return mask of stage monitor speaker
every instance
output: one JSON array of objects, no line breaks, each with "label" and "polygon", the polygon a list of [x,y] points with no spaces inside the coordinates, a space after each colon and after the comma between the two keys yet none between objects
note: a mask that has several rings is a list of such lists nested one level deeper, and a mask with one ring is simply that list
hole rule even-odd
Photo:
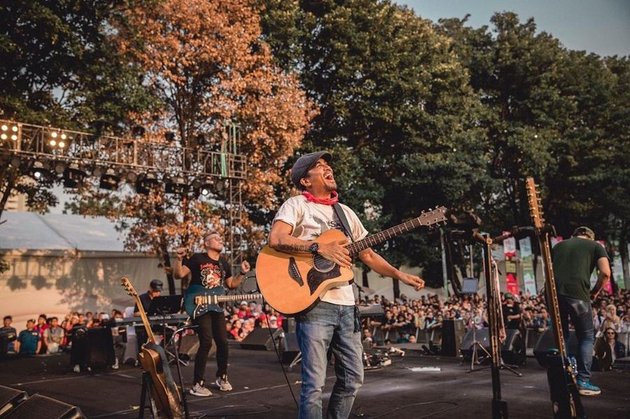
[{"label": "stage monitor speaker", "polygon": [[466,331],[463,319],[457,319],[453,320],[449,319],[450,320],[444,320],[442,326],[442,341],[440,354],[446,356],[458,356],[458,349],[461,345]]},{"label": "stage monitor speaker", "polygon": [[4,413],[8,411],[16,406],[27,398],[27,392],[0,385],[0,417],[3,417]]},{"label": "stage monitor speaker", "polygon": [[269,351],[274,349],[274,340],[278,346],[280,336],[284,333],[282,328],[275,328],[271,329],[267,328],[256,328],[251,333],[246,336],[240,344],[241,348],[246,349],[263,350],[267,350]]},{"label": "stage monitor speaker", "polygon": [[[197,334],[191,334],[189,335],[184,335],[182,336],[179,344],[178,351],[181,360],[190,360],[194,359],[198,351],[199,347],[199,340]],[[216,354],[216,345],[213,339],[211,343],[211,348],[209,353],[209,357],[214,357]]]},{"label": "stage monitor speaker", "polygon": [[19,419],[26,418],[49,419],[70,419],[85,418],[79,408],[55,399],[41,395],[35,394],[19,404],[1,417],[4,419]]},{"label": "stage monitor speaker", "polygon": [[[542,334],[541,334],[534,348],[534,355],[538,361],[539,365],[546,368],[546,355],[550,349],[556,348],[554,334],[552,329],[548,329]],[[571,330],[569,336],[567,351],[567,355],[575,357],[577,355],[578,345],[577,339],[575,331]]]},{"label": "stage monitor speaker", "polygon": [[282,363],[289,364],[293,362],[293,361],[300,352],[300,349],[298,344],[297,337],[296,333],[285,333],[282,346]]},{"label": "stage monitor speaker", "polygon": [[289,317],[284,320],[282,327],[285,331],[287,333],[295,333],[296,331],[296,321],[294,317]]},{"label": "stage monitor speaker", "polygon": [[[502,359],[506,364],[519,365],[523,365],[526,360],[526,352],[524,339],[518,329],[506,329],[506,338],[501,347],[501,355]],[[475,340],[485,349],[489,352],[491,351],[491,344],[489,338],[489,328],[483,328],[475,331],[469,330],[464,337],[460,349],[465,360],[470,360],[473,352],[473,343]]]}]

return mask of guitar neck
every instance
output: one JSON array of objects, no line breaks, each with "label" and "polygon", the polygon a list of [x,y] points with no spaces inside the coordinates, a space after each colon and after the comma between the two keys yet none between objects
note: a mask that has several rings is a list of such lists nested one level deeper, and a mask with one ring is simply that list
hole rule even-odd
[{"label": "guitar neck", "polygon": [[547,302],[553,326],[554,335],[559,351],[559,355],[564,358],[566,357],[566,350],[562,327],[560,315],[560,310],[558,301],[556,284],[552,264],[551,253],[548,234],[544,233],[539,235],[539,238],[541,253],[543,260],[546,280],[545,283],[545,289],[548,301]]},{"label": "guitar neck", "polygon": [[149,320],[147,316],[139,296],[135,293],[134,298],[141,318],[148,337],[149,341],[153,343],[157,343],[156,339],[152,331],[151,325]]},{"label": "guitar neck", "polygon": [[263,299],[262,294],[258,293],[254,294],[234,295],[226,295],[216,296],[217,303],[218,302],[231,302],[246,299],[252,300],[255,299]]},{"label": "guitar neck", "polygon": [[[434,210],[402,223],[382,231],[350,244],[347,247],[352,257],[353,256],[368,248],[372,247],[395,237],[416,229],[422,226],[428,226],[445,220],[444,214],[446,210],[443,206]],[[430,218],[434,216],[434,220]]]}]

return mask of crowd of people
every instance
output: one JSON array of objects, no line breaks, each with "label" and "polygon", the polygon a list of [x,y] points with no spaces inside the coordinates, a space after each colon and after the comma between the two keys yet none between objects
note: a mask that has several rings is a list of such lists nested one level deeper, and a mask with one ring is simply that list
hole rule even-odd
[{"label": "crowd of people", "polygon": [[[486,301],[480,294],[445,298],[436,294],[428,294],[417,299],[410,299],[405,296],[392,300],[376,295],[362,298],[361,304],[365,306],[380,305],[385,313],[381,316],[368,316],[363,318],[363,340],[373,343],[415,343],[422,332],[439,345],[440,331],[444,320],[462,320],[467,329],[488,327]],[[70,351],[73,337],[78,328],[98,328],[104,325],[111,327],[115,345],[120,348],[125,340],[125,328],[110,325],[111,319],[123,319],[123,311],[114,308],[111,313],[75,312],[68,313],[60,323],[56,316],[39,315],[37,319],[28,319],[24,328],[17,333],[10,315],[4,317],[0,335],[8,337],[1,348],[2,354],[13,353],[28,356]],[[592,313],[598,340],[594,352],[604,354],[611,359],[603,369],[610,369],[615,359],[626,355],[625,343],[619,340],[619,334],[630,333],[630,290],[619,290],[615,295],[602,294],[593,302]],[[226,304],[225,311],[228,339],[241,342],[256,328],[284,328],[287,319],[268,305],[255,301],[243,301],[237,304]],[[502,293],[502,300],[504,321],[507,328],[520,329],[524,334],[528,329],[543,332],[551,326],[551,320],[543,295],[518,294]],[[611,344],[607,339],[614,337],[613,350],[606,350]],[[113,366],[117,368],[121,355],[118,355]],[[132,310],[127,310],[128,314],[133,315]]]}]

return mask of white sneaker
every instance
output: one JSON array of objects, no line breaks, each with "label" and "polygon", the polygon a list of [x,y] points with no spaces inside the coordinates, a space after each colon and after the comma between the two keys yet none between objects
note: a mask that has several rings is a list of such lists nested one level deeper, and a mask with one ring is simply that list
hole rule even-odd
[{"label": "white sneaker", "polygon": [[190,390],[190,394],[201,397],[207,397],[212,395],[211,391],[203,386],[203,381],[202,381],[198,383],[195,383],[193,387]]},{"label": "white sneaker", "polygon": [[225,392],[232,391],[233,387],[232,386],[229,382],[227,378],[227,375],[223,375],[217,379],[215,383],[219,390]]},{"label": "white sneaker", "polygon": [[77,364],[73,367],[73,372],[78,373],[82,372],[81,371],[80,366],[81,365]]},{"label": "white sneaker", "polygon": [[112,369],[117,370],[119,369],[119,362],[117,358],[116,357],[114,364],[112,365]]}]

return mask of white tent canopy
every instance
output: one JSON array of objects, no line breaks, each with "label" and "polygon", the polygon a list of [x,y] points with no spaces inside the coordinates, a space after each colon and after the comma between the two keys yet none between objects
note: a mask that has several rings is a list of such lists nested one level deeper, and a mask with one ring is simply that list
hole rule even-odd
[{"label": "white tent canopy", "polygon": [[51,214],[44,215],[28,212],[4,212],[0,221],[0,257],[9,263],[10,268],[0,276],[0,297],[2,301],[2,315],[12,314],[16,328],[23,328],[26,319],[35,317],[42,312],[48,315],[63,316],[71,311],[100,311],[109,312],[114,308],[122,309],[133,304],[132,298],[127,295],[119,282],[121,276],[128,276],[139,294],[145,291],[151,279],[159,278],[165,281],[165,275],[155,256],[142,253],[131,253],[124,250],[124,235],[115,230],[115,223],[104,217],[84,217],[79,215]]}]

